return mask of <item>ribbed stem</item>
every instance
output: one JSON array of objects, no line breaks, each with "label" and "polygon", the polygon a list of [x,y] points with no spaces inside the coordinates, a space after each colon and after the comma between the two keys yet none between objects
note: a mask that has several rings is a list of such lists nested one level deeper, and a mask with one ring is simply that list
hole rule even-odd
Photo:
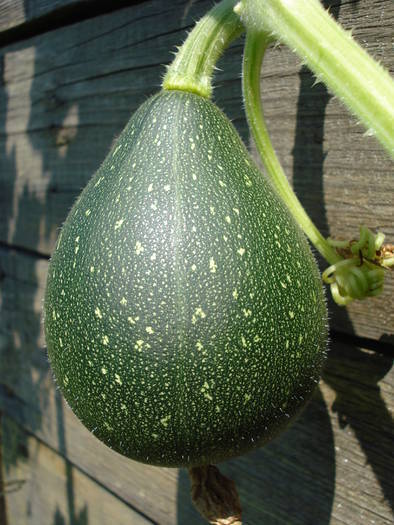
[{"label": "ribbed stem", "polygon": [[229,44],[243,32],[243,27],[238,16],[234,12],[235,0],[223,0],[209,11],[196,25],[176,54],[175,58],[168,68],[162,84],[163,89],[172,90],[181,90],[198,94],[206,98],[210,98],[212,93],[212,78],[215,65],[223,51],[227,48]]}]

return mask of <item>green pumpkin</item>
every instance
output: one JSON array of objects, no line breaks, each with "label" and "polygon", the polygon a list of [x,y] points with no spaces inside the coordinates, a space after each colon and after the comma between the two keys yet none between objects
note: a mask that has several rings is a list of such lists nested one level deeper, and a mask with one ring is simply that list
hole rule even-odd
[{"label": "green pumpkin", "polygon": [[135,460],[162,466],[189,466],[218,462],[264,444],[281,431],[299,413],[317,383],[325,354],[327,335],[327,313],[318,269],[306,239],[266,177],[257,169],[231,123],[213,103],[194,94],[178,91],[163,91],[146,101],[134,114],[104,162],[80,196],[64,224],[50,264],[45,301],[45,330],[49,357],[59,387],[76,415],[97,437],[113,449]]}]

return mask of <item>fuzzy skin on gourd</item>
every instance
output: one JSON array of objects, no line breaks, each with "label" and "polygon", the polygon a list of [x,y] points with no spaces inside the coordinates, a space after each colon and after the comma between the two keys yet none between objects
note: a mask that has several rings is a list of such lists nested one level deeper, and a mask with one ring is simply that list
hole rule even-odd
[{"label": "fuzzy skin on gourd", "polygon": [[104,162],[77,200],[63,227],[50,264],[44,309],[47,349],[58,385],[76,415],[100,440],[126,456],[147,463],[166,466],[194,465],[220,461],[247,451],[270,440],[301,410],[318,380],[326,349],[327,321],[325,302],[315,260],[303,235],[267,179],[258,171],[231,123],[214,104],[196,95],[170,90],[150,98],[135,113]]}]

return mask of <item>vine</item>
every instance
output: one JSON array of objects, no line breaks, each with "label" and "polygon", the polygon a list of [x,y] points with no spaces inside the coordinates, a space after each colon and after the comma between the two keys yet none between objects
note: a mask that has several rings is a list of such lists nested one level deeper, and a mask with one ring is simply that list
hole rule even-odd
[{"label": "vine", "polygon": [[382,233],[377,233],[375,237],[367,228],[361,226],[359,239],[337,243],[330,239],[325,239],[313,223],[290,186],[272,145],[264,119],[260,93],[260,70],[265,51],[272,41],[281,41],[291,47],[314,72],[319,80],[323,81],[366,126],[369,135],[373,134],[390,153],[394,156],[394,83],[387,72],[377,63],[330,17],[317,0],[292,0],[242,0],[236,4],[234,0],[223,0],[200,20],[178,51],[163,80],[163,89],[181,89],[210,99],[212,92],[212,78],[216,62],[228,45],[244,31],[243,23],[247,29],[243,65],[243,95],[248,122],[259,153],[268,174],[277,190],[298,223],[312,243],[330,265],[323,274],[323,281],[330,286],[333,298],[339,305],[345,305],[354,300],[378,295],[383,290],[384,270],[393,266],[393,249],[381,246]]}]

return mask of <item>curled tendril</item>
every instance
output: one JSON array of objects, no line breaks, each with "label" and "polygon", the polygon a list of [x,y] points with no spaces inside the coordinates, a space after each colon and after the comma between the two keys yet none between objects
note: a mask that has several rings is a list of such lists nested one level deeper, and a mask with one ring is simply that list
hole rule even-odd
[{"label": "curled tendril", "polygon": [[328,243],[334,248],[343,259],[324,270],[322,277],[324,282],[329,284],[333,298],[338,305],[345,305],[356,299],[360,300],[378,295],[382,292],[385,270],[394,266],[394,246],[390,245],[383,246],[384,236],[381,232],[374,234],[365,226],[360,226],[360,240],[346,241],[327,239]]}]

